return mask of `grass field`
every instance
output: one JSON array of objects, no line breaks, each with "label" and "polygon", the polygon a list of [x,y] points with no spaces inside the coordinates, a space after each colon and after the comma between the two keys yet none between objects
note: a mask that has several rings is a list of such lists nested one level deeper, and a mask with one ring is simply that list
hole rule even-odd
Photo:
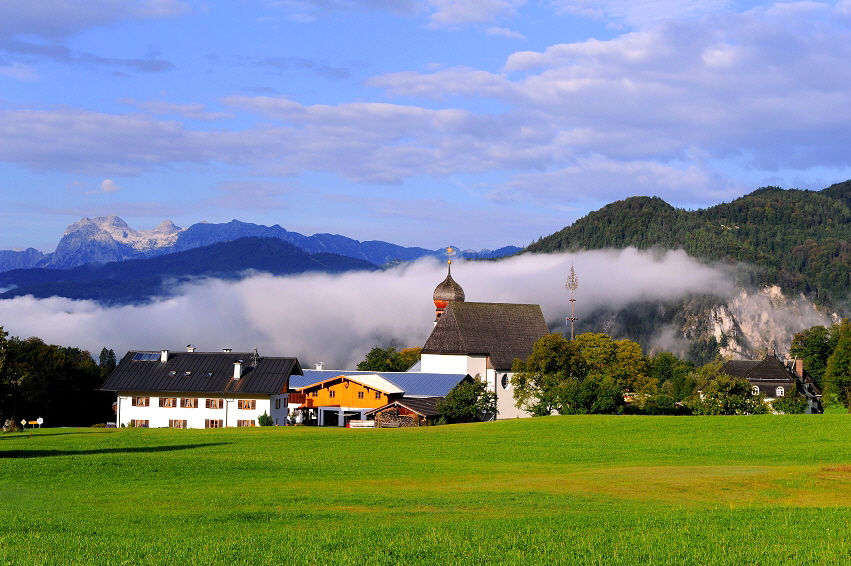
[{"label": "grass field", "polygon": [[351,430],[296,427],[204,430],[142,429],[55,429],[0,435],[0,564],[583,564],[851,564],[851,418],[847,415],[740,417],[645,417],[571,416],[413,429]]}]

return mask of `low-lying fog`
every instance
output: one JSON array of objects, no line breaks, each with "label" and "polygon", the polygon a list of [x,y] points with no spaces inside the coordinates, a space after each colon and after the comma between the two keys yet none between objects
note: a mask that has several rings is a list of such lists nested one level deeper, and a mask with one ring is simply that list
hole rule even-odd
[{"label": "low-lying fog", "polygon": [[[23,297],[0,301],[0,323],[12,336],[40,336],[45,342],[88,349],[96,358],[102,347],[112,348],[120,358],[128,349],[181,349],[191,343],[201,351],[216,351],[226,347],[242,352],[257,348],[262,356],[297,356],[305,368],[322,361],[328,368],[352,369],[373,346],[422,346],[432,328],[434,317],[432,290],[446,277],[446,264],[429,258],[382,272],[358,272],[341,275],[312,274],[282,277],[257,274],[238,282],[199,280],[174,288],[174,296],[139,306],[103,307],[91,301],[77,301],[61,298],[38,299]],[[660,255],[630,249],[553,255],[524,255],[494,262],[455,262],[452,266],[453,278],[465,289],[466,301],[532,303],[540,304],[552,331],[565,331],[564,319],[569,313],[569,295],[564,285],[572,263],[580,280],[576,296],[576,316],[581,317],[602,305],[617,308],[635,300],[674,300],[690,293],[708,293],[731,298],[736,292],[726,268],[704,266],[678,250]],[[582,332],[603,330],[583,327]],[[807,321],[802,328],[817,322]]]}]

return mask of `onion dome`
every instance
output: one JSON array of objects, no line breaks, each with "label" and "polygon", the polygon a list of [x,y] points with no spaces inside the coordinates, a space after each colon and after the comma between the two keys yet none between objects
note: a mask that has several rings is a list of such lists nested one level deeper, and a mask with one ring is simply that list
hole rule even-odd
[{"label": "onion dome", "polygon": [[448,276],[434,289],[433,298],[436,309],[436,318],[439,318],[440,316],[451,301],[463,302],[466,298],[462,287],[451,277],[451,267]]}]

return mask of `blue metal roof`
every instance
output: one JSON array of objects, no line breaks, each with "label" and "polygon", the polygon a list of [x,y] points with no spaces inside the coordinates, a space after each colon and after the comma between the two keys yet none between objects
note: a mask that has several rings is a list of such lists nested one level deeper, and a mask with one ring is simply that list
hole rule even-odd
[{"label": "blue metal roof", "polygon": [[409,397],[444,397],[450,390],[467,377],[467,374],[448,374],[405,372],[381,372],[330,370],[304,370],[303,376],[295,375],[290,376],[290,390],[309,386],[339,375],[351,376],[355,378],[359,375],[378,375],[396,385],[405,391],[404,396]]}]

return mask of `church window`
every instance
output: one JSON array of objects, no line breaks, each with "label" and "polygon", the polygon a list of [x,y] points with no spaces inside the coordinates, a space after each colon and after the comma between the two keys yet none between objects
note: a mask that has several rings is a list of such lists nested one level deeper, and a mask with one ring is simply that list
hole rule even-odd
[{"label": "church window", "polygon": [[760,393],[759,387],[755,385],[752,388],[752,395],[759,395]]},{"label": "church window", "polygon": [[776,388],[776,395],[777,397],[781,397],[785,396],[785,391],[784,387],[780,386]]},{"label": "church window", "polygon": [[501,384],[503,389],[507,389],[509,384],[509,380],[507,374],[504,374],[502,377]]}]

